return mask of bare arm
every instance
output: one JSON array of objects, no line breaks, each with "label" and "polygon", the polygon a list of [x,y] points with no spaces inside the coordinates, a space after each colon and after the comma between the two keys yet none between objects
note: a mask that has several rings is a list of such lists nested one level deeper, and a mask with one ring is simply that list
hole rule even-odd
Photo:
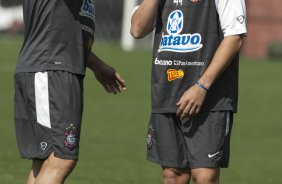
[{"label": "bare arm", "polygon": [[143,1],[139,7],[133,15],[131,21],[131,29],[130,31],[133,37],[137,39],[138,39],[142,38],[151,32],[154,28],[154,22],[156,18],[158,5],[159,4],[159,0],[143,0]]},{"label": "bare arm", "polygon": [[97,80],[98,80],[108,93],[112,93],[116,94],[122,91],[122,90],[126,90],[126,87],[125,82],[122,78],[115,70],[115,69],[105,63],[98,57],[93,53],[91,53],[93,52],[89,53],[86,63],[86,66],[92,70]]},{"label": "bare arm", "polygon": [[[224,71],[229,65],[232,61],[233,57],[238,53],[243,43],[243,39],[241,35],[235,35],[233,36],[228,36],[224,38],[216,52],[208,68],[200,78],[198,81],[204,86],[205,86],[208,90],[217,79]],[[207,92],[198,85],[194,85],[185,92],[177,104],[179,107],[177,114],[183,118],[186,117],[195,115],[199,113],[204,102]]]}]

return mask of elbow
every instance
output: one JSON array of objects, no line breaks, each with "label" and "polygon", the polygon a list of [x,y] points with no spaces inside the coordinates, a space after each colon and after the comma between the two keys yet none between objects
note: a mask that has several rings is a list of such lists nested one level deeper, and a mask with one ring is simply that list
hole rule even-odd
[{"label": "elbow", "polygon": [[146,35],[143,34],[143,30],[142,26],[132,26],[130,30],[131,35],[136,39],[140,39],[144,37]]},{"label": "elbow", "polygon": [[135,39],[139,39],[143,38],[139,30],[131,28],[130,32],[131,34]]}]

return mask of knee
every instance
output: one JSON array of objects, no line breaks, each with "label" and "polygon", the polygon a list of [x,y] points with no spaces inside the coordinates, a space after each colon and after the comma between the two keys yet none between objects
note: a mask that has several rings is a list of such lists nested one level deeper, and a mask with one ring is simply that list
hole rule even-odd
[{"label": "knee", "polygon": [[[168,181],[175,180],[176,180],[177,176],[176,171],[175,169],[167,168],[166,167],[163,171],[163,177],[164,181],[166,181],[170,180]],[[164,182],[166,183],[168,182]]]},{"label": "knee", "polygon": [[163,176],[164,184],[171,184],[178,183],[178,181],[183,180],[188,180],[188,177],[187,172],[180,170],[182,169],[170,168],[163,168]]},{"label": "knee", "polygon": [[198,184],[217,184],[219,183],[219,179],[218,175],[212,175],[205,173],[198,173],[197,175],[193,175],[192,177],[193,179],[193,183]]}]

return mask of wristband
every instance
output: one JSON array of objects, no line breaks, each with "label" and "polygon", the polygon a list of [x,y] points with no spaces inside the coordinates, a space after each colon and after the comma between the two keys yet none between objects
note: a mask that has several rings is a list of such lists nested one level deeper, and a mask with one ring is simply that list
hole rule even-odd
[{"label": "wristband", "polygon": [[208,90],[206,87],[197,81],[196,84],[207,92]]}]

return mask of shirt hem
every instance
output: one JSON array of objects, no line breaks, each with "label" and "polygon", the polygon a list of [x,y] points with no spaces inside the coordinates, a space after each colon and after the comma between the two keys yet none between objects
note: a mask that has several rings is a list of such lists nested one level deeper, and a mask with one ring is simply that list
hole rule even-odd
[{"label": "shirt hem", "polygon": [[64,71],[69,72],[74,74],[83,75],[83,76],[85,75],[85,71],[81,72],[82,71],[77,71],[72,69],[64,68],[59,68],[61,67],[56,68],[48,67],[50,68],[43,67],[41,68],[36,68],[32,69],[28,68],[16,68],[15,73],[28,73],[32,72],[36,73],[37,72],[52,71]]}]

